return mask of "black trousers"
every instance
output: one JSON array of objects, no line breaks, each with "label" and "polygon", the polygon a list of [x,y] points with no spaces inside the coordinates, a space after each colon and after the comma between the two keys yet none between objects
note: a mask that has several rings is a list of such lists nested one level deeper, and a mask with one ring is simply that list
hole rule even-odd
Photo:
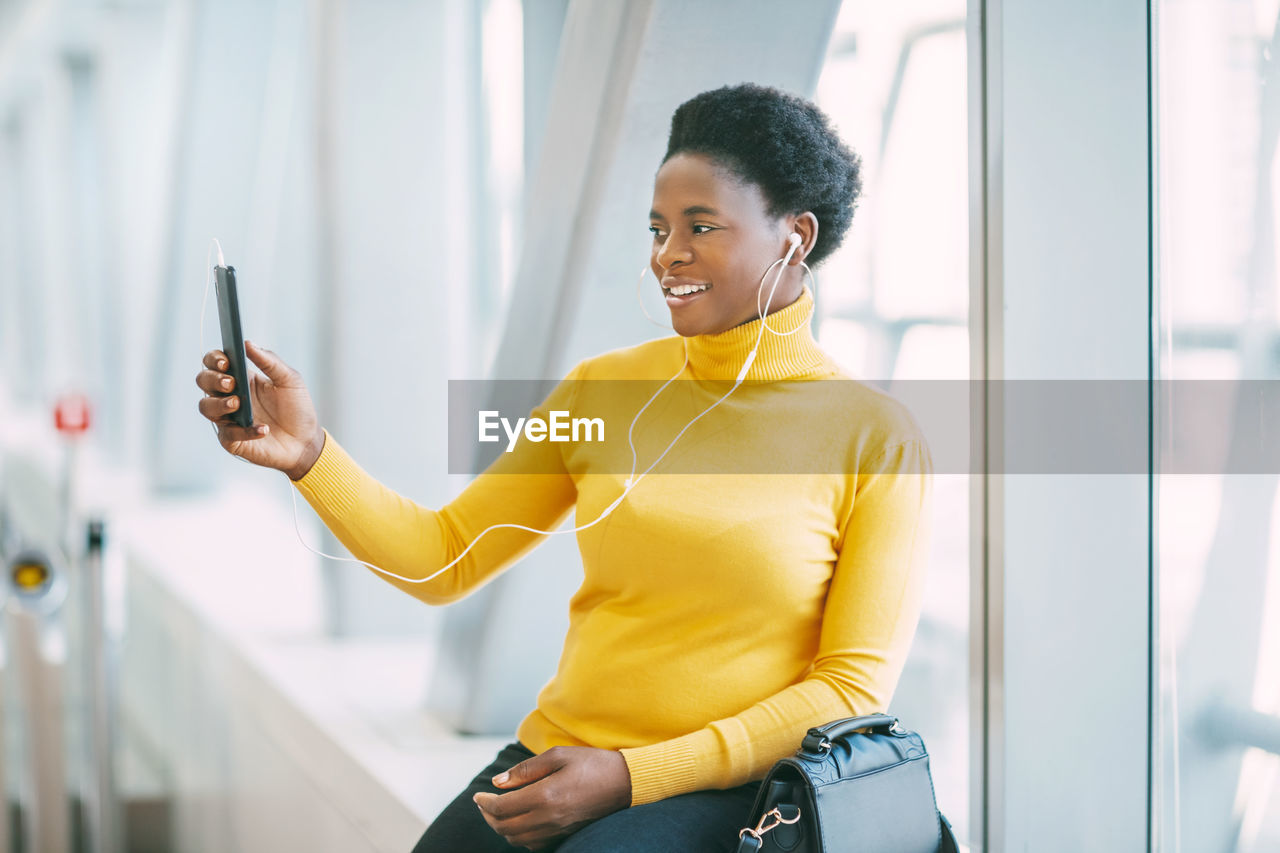
[{"label": "black trousers", "polygon": [[[699,791],[625,809],[603,817],[566,838],[555,849],[560,853],[730,853],[737,848],[738,831],[747,825],[760,782],[756,781],[732,789]],[[533,756],[532,752],[517,741],[503,748],[492,763],[485,767],[434,821],[416,845],[412,853],[517,853],[526,849],[511,846],[488,826],[472,798],[478,792],[502,793],[490,781],[493,776]]]}]

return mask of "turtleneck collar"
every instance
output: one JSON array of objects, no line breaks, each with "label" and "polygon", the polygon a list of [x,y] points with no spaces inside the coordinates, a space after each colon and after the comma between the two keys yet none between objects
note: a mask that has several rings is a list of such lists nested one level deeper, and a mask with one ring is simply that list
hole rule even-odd
[{"label": "turtleneck collar", "polygon": [[[811,292],[806,285],[798,299],[789,305],[766,316],[769,328],[765,330],[759,348],[745,381],[774,381],[811,373],[826,362],[826,357],[813,337],[810,323],[814,305]],[[758,318],[720,333],[691,336],[684,339],[691,373],[698,379],[734,380],[760,335],[762,321]],[[773,334],[770,329],[783,335]]]}]

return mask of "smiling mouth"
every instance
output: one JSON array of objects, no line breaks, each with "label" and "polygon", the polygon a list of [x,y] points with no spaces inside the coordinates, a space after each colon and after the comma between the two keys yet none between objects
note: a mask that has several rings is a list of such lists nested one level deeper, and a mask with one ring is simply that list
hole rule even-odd
[{"label": "smiling mouth", "polygon": [[663,286],[662,289],[665,296],[674,296],[678,297],[687,296],[703,292],[711,288],[711,284],[705,284],[687,285],[678,285],[670,287]]}]

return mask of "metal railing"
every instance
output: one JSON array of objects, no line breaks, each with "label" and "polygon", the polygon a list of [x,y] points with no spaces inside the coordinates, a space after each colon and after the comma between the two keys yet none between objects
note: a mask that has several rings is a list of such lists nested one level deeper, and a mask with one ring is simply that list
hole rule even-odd
[{"label": "metal railing", "polygon": [[16,688],[16,724],[21,727],[22,761],[6,763],[21,770],[19,811],[22,817],[19,850],[24,853],[69,853],[71,816],[67,794],[63,678],[66,656],[65,638],[57,619],[66,595],[66,576],[44,550],[25,549],[7,561],[7,580],[11,590],[4,612]]},{"label": "metal railing", "polygon": [[[4,626],[0,647],[12,695],[0,698],[0,749],[0,770],[7,770],[10,778],[0,775],[4,806],[0,811],[0,853],[69,853],[73,850],[91,853],[119,853],[123,848],[123,822],[113,757],[116,695],[115,644],[106,620],[105,525],[98,519],[86,524],[84,546],[76,558],[64,561],[54,549],[4,547],[5,536],[0,536],[0,554],[4,568],[0,605]],[[5,726],[17,728],[19,755],[3,756]],[[10,820],[9,785],[19,793],[15,820]],[[70,683],[83,686],[68,693]]]}]

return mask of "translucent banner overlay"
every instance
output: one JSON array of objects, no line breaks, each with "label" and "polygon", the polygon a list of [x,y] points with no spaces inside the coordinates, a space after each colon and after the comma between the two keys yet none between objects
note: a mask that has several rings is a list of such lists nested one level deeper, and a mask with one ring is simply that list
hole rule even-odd
[{"label": "translucent banner overlay", "polygon": [[[844,380],[745,383],[687,429],[652,471],[656,474],[845,474],[867,468],[880,448],[910,438],[916,429],[926,442],[937,474],[1280,474],[1280,380],[1105,381],[1043,380],[975,381],[929,380],[878,383]],[[733,383],[678,380],[664,388],[636,421],[636,415],[663,385],[662,381],[619,380],[541,381],[509,380],[450,380],[448,470],[456,474],[477,474],[496,462],[502,473],[554,474],[566,471],[626,475],[634,469],[627,433],[632,426],[637,474],[654,462],[687,423],[730,390]]]}]

